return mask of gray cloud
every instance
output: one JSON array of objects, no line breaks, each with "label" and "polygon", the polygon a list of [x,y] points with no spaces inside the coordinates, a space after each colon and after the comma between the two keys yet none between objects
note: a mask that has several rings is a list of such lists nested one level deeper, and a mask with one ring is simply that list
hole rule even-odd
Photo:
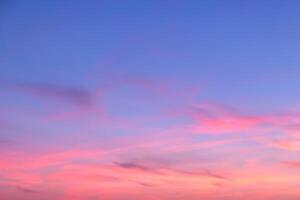
[{"label": "gray cloud", "polygon": [[15,82],[10,81],[4,83],[3,86],[7,89],[18,92],[21,92],[27,95],[43,98],[45,99],[56,100],[64,101],[75,105],[82,106],[91,106],[93,103],[93,96],[90,91],[80,87],[62,85],[45,83],[35,83],[15,81]]},{"label": "gray cloud", "polygon": [[17,186],[16,188],[21,191],[27,193],[38,193],[38,191],[33,189],[27,188],[21,186]]}]

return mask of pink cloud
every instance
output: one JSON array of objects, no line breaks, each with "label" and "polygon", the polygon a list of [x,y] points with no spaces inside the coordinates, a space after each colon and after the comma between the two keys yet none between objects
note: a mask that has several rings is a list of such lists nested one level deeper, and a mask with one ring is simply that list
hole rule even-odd
[{"label": "pink cloud", "polygon": [[292,168],[296,168],[300,169],[300,161],[296,160],[292,160],[290,161],[283,161],[282,164],[288,167]]},{"label": "pink cloud", "polygon": [[266,114],[260,114],[260,115],[244,113],[231,107],[225,106],[221,104],[215,103],[201,103],[194,106],[189,110],[188,115],[194,121],[194,125],[191,126],[191,131],[198,133],[213,134],[236,133],[247,133],[251,132],[258,133],[264,133],[274,131],[278,131],[283,132],[287,134],[292,134],[297,135],[300,130],[300,113],[290,113]]},{"label": "pink cloud", "polygon": [[212,103],[207,103],[203,104],[199,104],[193,107],[190,113],[191,118],[197,123],[193,128],[195,132],[204,133],[228,133],[248,131],[254,128],[258,127],[264,123],[263,117],[252,115],[247,115],[240,112],[232,108],[224,106],[220,104]]}]

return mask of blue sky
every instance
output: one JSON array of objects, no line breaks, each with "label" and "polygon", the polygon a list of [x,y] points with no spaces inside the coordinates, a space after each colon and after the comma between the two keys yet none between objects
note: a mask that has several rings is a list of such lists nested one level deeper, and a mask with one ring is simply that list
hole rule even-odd
[{"label": "blue sky", "polygon": [[38,81],[73,83],[78,84],[78,80],[94,66],[103,65],[99,76],[108,71],[122,71],[156,77],[172,76],[182,81],[204,80],[208,96],[214,98],[223,99],[229,103],[236,103],[242,100],[253,106],[259,100],[263,107],[276,106],[283,106],[287,103],[294,104],[298,101],[297,92],[299,68],[299,43],[298,39],[299,29],[298,7],[300,2],[294,1],[250,1],[246,2],[234,1],[167,1],[163,4],[159,1],[126,1],[117,3],[112,1],[74,1],[70,2],[54,1],[12,1],[5,4],[1,25],[1,55],[2,77]]}]

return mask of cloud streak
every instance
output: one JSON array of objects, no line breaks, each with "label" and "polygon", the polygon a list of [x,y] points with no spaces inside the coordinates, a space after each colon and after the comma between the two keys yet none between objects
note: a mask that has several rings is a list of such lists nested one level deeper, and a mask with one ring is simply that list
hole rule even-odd
[{"label": "cloud streak", "polygon": [[17,82],[12,83],[8,84],[8,88],[17,91],[21,92],[25,94],[39,98],[41,98],[44,100],[50,99],[55,100],[59,100],[67,102],[78,106],[91,106],[93,103],[93,96],[89,91],[79,87],[69,86],[62,86],[57,84],[41,83],[18,82]]}]

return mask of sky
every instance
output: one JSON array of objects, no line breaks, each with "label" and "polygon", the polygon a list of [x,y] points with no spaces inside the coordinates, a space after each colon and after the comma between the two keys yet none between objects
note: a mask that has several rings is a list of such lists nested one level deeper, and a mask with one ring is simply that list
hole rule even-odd
[{"label": "sky", "polygon": [[74,1],[0,0],[0,200],[12,200],[193,200],[203,199],[210,200],[300,200],[300,65],[300,2],[296,0],[253,0],[249,1],[231,0],[165,0],[98,0]]}]

